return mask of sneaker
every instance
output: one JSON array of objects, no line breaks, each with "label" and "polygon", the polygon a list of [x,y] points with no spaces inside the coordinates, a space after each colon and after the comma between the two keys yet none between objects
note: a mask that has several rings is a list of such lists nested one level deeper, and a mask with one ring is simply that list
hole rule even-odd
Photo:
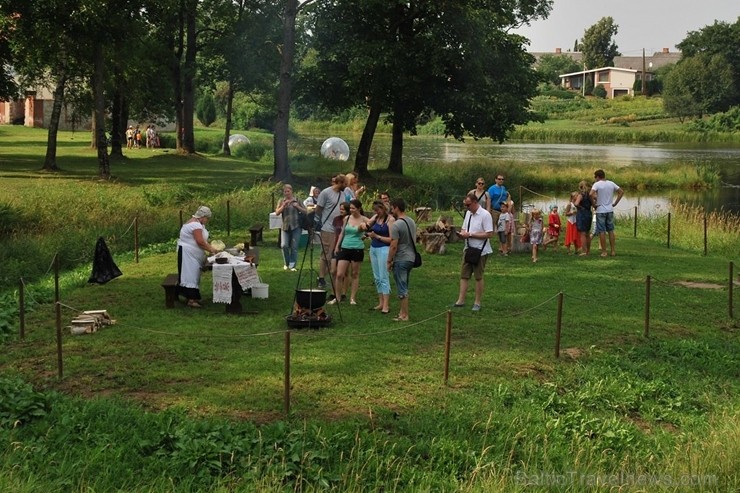
[{"label": "sneaker", "polygon": [[326,281],[322,278],[318,278],[317,281],[317,287],[320,289],[326,289]]},{"label": "sneaker", "polygon": [[481,307],[479,304],[473,304],[472,309],[472,311],[476,312],[480,311]]},{"label": "sneaker", "polygon": [[291,272],[297,272],[297,269],[294,267],[293,267],[289,269]]},{"label": "sneaker", "polygon": [[287,271],[288,269],[288,265],[284,265],[283,268],[284,271]]},{"label": "sneaker", "polygon": [[327,302],[327,304],[332,305],[338,304],[336,303],[338,302],[336,298],[333,299]]}]

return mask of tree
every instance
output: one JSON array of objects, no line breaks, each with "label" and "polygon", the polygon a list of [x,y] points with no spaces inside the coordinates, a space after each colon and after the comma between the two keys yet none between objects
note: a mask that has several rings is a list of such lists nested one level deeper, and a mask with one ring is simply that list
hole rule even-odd
[{"label": "tree", "polygon": [[511,27],[549,13],[550,1],[529,0],[512,3],[472,0],[458,2],[369,0],[362,2],[339,0],[318,4],[314,12],[314,23],[311,27],[313,56],[302,77],[304,92],[320,99],[322,105],[334,111],[362,105],[368,109],[368,118],[356,156],[355,171],[366,175],[369,145],[380,114],[385,111],[387,120],[394,125],[389,170],[402,172],[402,148],[404,132],[415,133],[416,121],[421,114],[434,112],[442,117],[448,134],[460,139],[470,135],[475,138],[490,137],[502,141],[515,124],[529,120],[534,116],[527,111],[528,100],[536,91],[537,76],[531,66],[534,60],[523,48],[526,39],[508,32]]},{"label": "tree", "polygon": [[[48,129],[47,150],[42,169],[49,171],[59,171],[56,160],[57,136],[66,87],[72,80],[89,77],[91,70],[91,59],[86,49],[87,18],[85,12],[81,10],[81,0],[38,1],[32,2],[14,2],[7,0],[1,0],[0,5],[0,14],[4,25],[12,35],[5,37],[14,56],[13,63],[22,87],[31,88],[39,86],[46,87],[53,87],[54,101]],[[71,12],[80,13],[73,16]]]},{"label": "tree", "polygon": [[536,65],[536,69],[542,80],[557,85],[561,83],[559,75],[567,73],[578,72],[582,68],[580,64],[567,55],[560,55],[546,54],[541,57]]},{"label": "tree", "polygon": [[701,54],[712,55],[721,55],[728,62],[733,74],[734,97],[727,102],[728,106],[740,104],[740,48],[740,17],[732,24],[716,21],[713,25],[707,26],[697,31],[689,32],[682,42],[676,46],[682,51],[682,59],[693,57]]},{"label": "tree", "polygon": [[287,144],[289,127],[290,109],[292,97],[293,69],[295,50],[295,36],[296,18],[300,9],[310,5],[313,0],[304,1],[299,7],[298,0],[285,0],[282,18],[282,44],[280,52],[279,84],[277,94],[277,113],[273,138],[274,165],[272,178],[278,181],[288,182],[292,176],[288,160],[288,149]]},{"label": "tree", "polygon": [[15,81],[11,70],[10,69],[13,63],[9,36],[12,23],[10,19],[2,15],[3,9],[0,6],[0,101],[4,100],[9,101],[17,98],[19,89]]},{"label": "tree", "polygon": [[700,117],[706,114],[721,111],[736,97],[734,92],[732,68],[722,55],[711,55],[702,53],[682,60],[668,74],[664,83],[663,98],[665,111],[682,119],[690,116]]},{"label": "tree", "polygon": [[613,17],[608,16],[602,18],[595,24],[585,30],[583,38],[581,39],[580,48],[583,55],[583,59],[584,63],[588,69],[592,69],[614,65],[614,57],[620,56],[617,45],[613,40],[618,31],[618,27],[614,22]]},{"label": "tree", "polygon": [[200,122],[208,128],[216,119],[216,109],[213,96],[210,91],[204,93],[199,100],[197,107],[197,116]]}]

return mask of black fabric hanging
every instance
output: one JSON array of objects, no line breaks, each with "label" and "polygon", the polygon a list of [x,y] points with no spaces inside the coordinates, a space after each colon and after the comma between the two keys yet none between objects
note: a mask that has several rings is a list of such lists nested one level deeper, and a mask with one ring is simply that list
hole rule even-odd
[{"label": "black fabric hanging", "polygon": [[104,284],[113,279],[123,274],[115,263],[103,237],[99,237],[97,241],[95,249],[93,264],[92,274],[88,281],[90,283]]}]

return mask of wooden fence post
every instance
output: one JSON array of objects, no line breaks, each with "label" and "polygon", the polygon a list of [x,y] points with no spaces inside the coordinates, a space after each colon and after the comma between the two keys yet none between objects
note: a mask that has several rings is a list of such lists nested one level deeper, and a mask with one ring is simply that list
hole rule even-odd
[{"label": "wooden fence post", "polygon": [[25,302],[24,283],[22,278],[20,278],[19,283],[19,335],[21,340],[25,340]]},{"label": "wooden fence post", "polygon": [[444,373],[444,384],[447,385],[448,384],[450,352],[451,342],[452,316],[451,310],[448,310],[446,320],[445,348]]},{"label": "wooden fence post", "polygon": [[637,236],[637,218],[638,208],[636,205],[634,208],[634,231],[633,235],[635,239]]},{"label": "wooden fence post", "polygon": [[671,237],[671,213],[669,212],[667,218],[668,216],[667,231],[667,248],[670,249]]},{"label": "wooden fence post", "polygon": [[284,410],[286,417],[290,412],[290,343],[290,331],[285,331],[285,344],[284,373]]},{"label": "wooden fence post", "polygon": [[649,328],[650,306],[650,298],[651,280],[651,276],[648,275],[646,278],[646,286],[645,309],[645,314],[644,333],[644,337],[649,337]]},{"label": "wooden fence post", "polygon": [[729,314],[729,318],[732,319],[733,317],[733,300],[734,278],[734,263],[730,260],[729,267],[729,284],[728,288],[729,296],[728,304]]},{"label": "wooden fence post", "polygon": [[139,264],[139,237],[138,220],[138,216],[135,216],[134,223],[134,240],[135,246],[134,244],[135,256],[135,263]]},{"label": "wooden fence post", "polygon": [[564,296],[562,290],[558,295],[558,302],[557,315],[556,326],[555,349],[555,357],[559,358],[560,354],[561,334],[562,321],[563,299]]},{"label": "wooden fence post", "polygon": [[708,252],[707,235],[707,214],[705,210],[703,221],[704,229],[704,256],[707,256]]},{"label": "wooden fence post", "polygon": [[59,285],[59,254],[56,252],[54,260],[55,299],[56,329],[57,351],[58,377],[61,381],[63,375],[62,337],[61,314],[60,292]]},{"label": "wooden fence post", "polygon": [[230,200],[227,200],[227,205],[226,203],[227,209],[227,237],[230,237]]}]

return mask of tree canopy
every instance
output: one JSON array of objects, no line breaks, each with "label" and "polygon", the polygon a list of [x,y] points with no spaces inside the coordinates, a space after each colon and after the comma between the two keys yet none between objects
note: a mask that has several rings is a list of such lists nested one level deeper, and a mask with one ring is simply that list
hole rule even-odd
[{"label": "tree canopy", "polygon": [[536,66],[536,69],[543,81],[558,85],[560,84],[560,74],[577,72],[581,70],[581,65],[568,55],[544,54],[539,60]]},{"label": "tree canopy", "polygon": [[[488,137],[503,141],[514,124],[530,121],[534,116],[527,111],[528,100],[536,91],[537,77],[531,66],[534,59],[523,49],[526,39],[508,31],[511,27],[548,14],[552,3],[545,0],[527,0],[503,4],[495,1],[463,1],[452,4],[430,0],[411,2],[380,0],[363,1],[337,0],[316,4],[312,10],[310,52],[304,64],[300,85],[302,98],[312,100],[333,112],[360,105],[367,107],[370,115],[366,127],[374,125],[381,110],[394,125],[390,169],[402,171],[393,161],[400,156],[394,150],[404,130],[414,134],[419,115],[436,114],[442,118],[447,134],[459,139],[469,136],[476,138]],[[357,159],[364,155],[358,150]]]},{"label": "tree canopy", "polygon": [[613,38],[618,32],[618,25],[615,24],[612,17],[608,16],[600,19],[597,23],[586,29],[580,43],[580,49],[583,54],[583,59],[587,69],[591,69],[609,66],[614,66],[614,57],[621,55]]},{"label": "tree canopy", "polygon": [[689,32],[684,40],[676,46],[682,51],[682,59],[691,58],[703,54],[711,56],[716,55],[722,56],[729,65],[732,72],[732,80],[731,84],[734,88],[732,97],[727,102],[727,107],[720,109],[723,110],[730,106],[740,104],[740,17],[733,24],[718,21],[697,31]]},{"label": "tree canopy", "polygon": [[670,71],[666,77],[662,94],[665,108],[667,112],[682,119],[688,117],[700,117],[706,114],[725,110],[736,97],[734,92],[732,68],[722,55],[711,55],[704,52],[694,56],[683,59]]}]

